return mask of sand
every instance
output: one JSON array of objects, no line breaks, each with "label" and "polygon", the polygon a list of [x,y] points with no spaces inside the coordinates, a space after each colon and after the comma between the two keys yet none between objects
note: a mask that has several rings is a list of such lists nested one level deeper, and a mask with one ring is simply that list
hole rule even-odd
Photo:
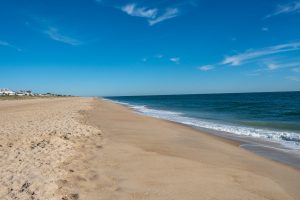
[{"label": "sand", "polygon": [[46,99],[1,101],[0,106],[0,199],[39,199],[43,200],[48,199],[61,199],[65,195],[72,195],[71,191],[65,194],[61,189],[61,182],[65,182],[62,178],[68,176],[70,173],[67,168],[68,161],[79,156],[76,145],[79,145],[79,141],[94,134],[98,133],[97,129],[81,124],[79,110],[86,110],[90,108],[90,100],[78,98],[71,99],[68,98],[64,99]]},{"label": "sand", "polygon": [[89,200],[98,199],[126,199],[131,200],[156,199],[160,200],[172,199],[176,200],[205,199],[286,199],[300,199],[300,170],[266,159],[240,148],[237,143],[206,134],[185,126],[153,118],[142,116],[124,107],[106,101],[87,98],[66,98],[64,99],[49,99],[0,102],[0,170],[1,174],[0,185],[0,199],[85,199]]}]

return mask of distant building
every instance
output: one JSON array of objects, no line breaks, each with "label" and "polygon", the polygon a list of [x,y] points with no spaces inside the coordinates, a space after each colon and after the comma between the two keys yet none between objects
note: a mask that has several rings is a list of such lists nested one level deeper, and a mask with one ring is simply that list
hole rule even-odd
[{"label": "distant building", "polygon": [[16,93],[8,89],[0,89],[0,95],[3,96],[12,96],[16,94]]},{"label": "distant building", "polygon": [[20,91],[15,93],[15,95],[20,96],[33,96],[35,95],[31,92],[33,91],[27,90],[29,91],[21,91],[23,90]]},{"label": "distant building", "polygon": [[30,90],[21,90],[17,92],[12,91],[8,89],[3,88],[2,90],[0,87],[0,96],[66,96],[68,95],[63,95],[50,93],[42,94],[34,93]]}]

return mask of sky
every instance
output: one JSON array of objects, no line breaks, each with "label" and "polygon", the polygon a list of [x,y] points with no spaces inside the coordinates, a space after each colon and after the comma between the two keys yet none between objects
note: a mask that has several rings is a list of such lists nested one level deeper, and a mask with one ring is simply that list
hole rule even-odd
[{"label": "sky", "polygon": [[300,1],[275,0],[130,0],[10,0],[0,2],[0,88],[9,88],[13,90],[32,90],[36,92],[50,92],[86,96],[146,95],[212,93],[253,92],[276,91],[300,91]]}]

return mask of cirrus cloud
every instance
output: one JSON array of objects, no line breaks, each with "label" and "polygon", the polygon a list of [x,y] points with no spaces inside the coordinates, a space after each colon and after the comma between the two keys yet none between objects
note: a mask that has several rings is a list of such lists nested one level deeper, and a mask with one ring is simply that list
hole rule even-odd
[{"label": "cirrus cloud", "polygon": [[68,34],[66,34],[64,30],[62,32],[62,29],[57,27],[58,26],[53,25],[54,23],[50,20],[46,18],[32,15],[33,16],[29,16],[30,18],[31,19],[25,22],[26,26],[31,29],[42,34],[47,37],[47,38],[52,40],[58,42],[73,46],[76,46],[84,44],[85,43],[81,41]]},{"label": "cirrus cloud", "polygon": [[264,65],[267,68],[259,70],[266,71],[266,70],[270,71],[283,68],[295,68],[300,66],[300,62],[299,59],[294,60],[290,58],[278,60],[274,62],[275,55],[282,54],[295,51],[300,51],[300,42],[295,42],[291,43],[288,43],[277,45],[267,47],[259,49],[251,49],[244,52],[229,56],[225,56],[223,60],[217,63],[213,64],[205,65],[197,68],[202,71],[208,71],[217,67],[226,66],[237,66],[249,64],[253,64],[256,66],[260,66]]},{"label": "cirrus cloud", "polygon": [[66,44],[74,46],[80,45],[83,43],[78,40],[68,36],[61,34],[57,28],[53,27],[50,27],[42,31],[43,33],[51,39],[55,41],[61,42]]},{"label": "cirrus cloud", "polygon": [[172,57],[174,58],[170,58],[170,61],[176,64],[179,64],[180,62],[180,58],[178,57]]},{"label": "cirrus cloud", "polygon": [[5,41],[0,40],[0,46],[2,46],[14,49],[18,51],[23,51],[21,49]]},{"label": "cirrus cloud", "polygon": [[[281,63],[277,63],[271,62],[273,63],[267,63],[267,68],[270,70],[274,70],[283,68],[287,68],[298,67],[300,66],[300,61],[296,62],[291,62]],[[294,71],[293,69],[292,71]]]},{"label": "cirrus cloud", "polygon": [[229,65],[236,66],[240,65],[246,62],[252,61],[256,59],[272,55],[280,53],[285,52],[300,50],[300,42],[296,43],[290,43],[278,45],[273,46],[255,50],[249,50],[243,53],[225,57],[225,58],[221,63],[225,65]]},{"label": "cirrus cloud", "polygon": [[177,8],[167,8],[165,12],[161,15],[156,17],[157,18],[151,19],[148,21],[150,26],[151,26],[166,20],[177,17],[179,14],[179,9]]},{"label": "cirrus cloud", "polygon": [[130,16],[145,18],[146,18],[150,26],[152,26],[156,24],[167,20],[173,18],[177,17],[179,14],[179,9],[177,8],[166,8],[163,12],[161,11],[157,8],[139,7],[137,4],[133,3],[131,4],[127,4],[121,7],[120,10],[124,12]]},{"label": "cirrus cloud", "polygon": [[291,81],[295,81],[299,82],[300,80],[300,78],[296,76],[288,76],[285,78]]},{"label": "cirrus cloud", "polygon": [[214,69],[215,67],[212,65],[206,65],[198,67],[199,70],[204,71],[209,71]]},{"label": "cirrus cloud", "polygon": [[144,7],[139,7],[135,4],[128,4],[122,7],[121,6],[121,10],[131,16],[140,17],[151,19],[154,19],[157,15],[158,9],[154,8],[152,9]]},{"label": "cirrus cloud", "polygon": [[289,4],[278,5],[276,10],[266,16],[265,19],[268,18],[283,14],[296,13],[300,13],[300,1],[294,1],[296,2],[287,3]]},{"label": "cirrus cloud", "polygon": [[[298,68],[293,68],[292,71],[295,72],[300,72],[300,67]],[[299,64],[299,66],[300,66],[300,65]]]}]

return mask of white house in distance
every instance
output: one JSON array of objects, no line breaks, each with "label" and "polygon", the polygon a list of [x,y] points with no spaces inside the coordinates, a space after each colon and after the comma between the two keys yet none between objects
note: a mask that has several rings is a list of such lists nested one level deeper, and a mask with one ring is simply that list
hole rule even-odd
[{"label": "white house in distance", "polygon": [[31,92],[33,91],[21,91],[23,90],[20,91],[15,93],[15,95],[20,96],[33,96],[35,95]]},{"label": "white house in distance", "polygon": [[3,95],[11,96],[16,95],[16,93],[8,89],[0,89],[0,96],[5,96]]},{"label": "white house in distance", "polygon": [[30,90],[21,90],[17,92],[15,92],[9,89],[3,88],[2,90],[0,87],[0,96],[43,96],[47,97],[48,96],[71,96],[69,95],[64,95],[49,93],[44,94],[34,93]]},{"label": "white house in distance", "polygon": [[5,89],[0,89],[0,96],[36,96],[31,92],[33,91],[28,90],[24,91],[26,90],[23,90],[16,92],[3,88]]}]

